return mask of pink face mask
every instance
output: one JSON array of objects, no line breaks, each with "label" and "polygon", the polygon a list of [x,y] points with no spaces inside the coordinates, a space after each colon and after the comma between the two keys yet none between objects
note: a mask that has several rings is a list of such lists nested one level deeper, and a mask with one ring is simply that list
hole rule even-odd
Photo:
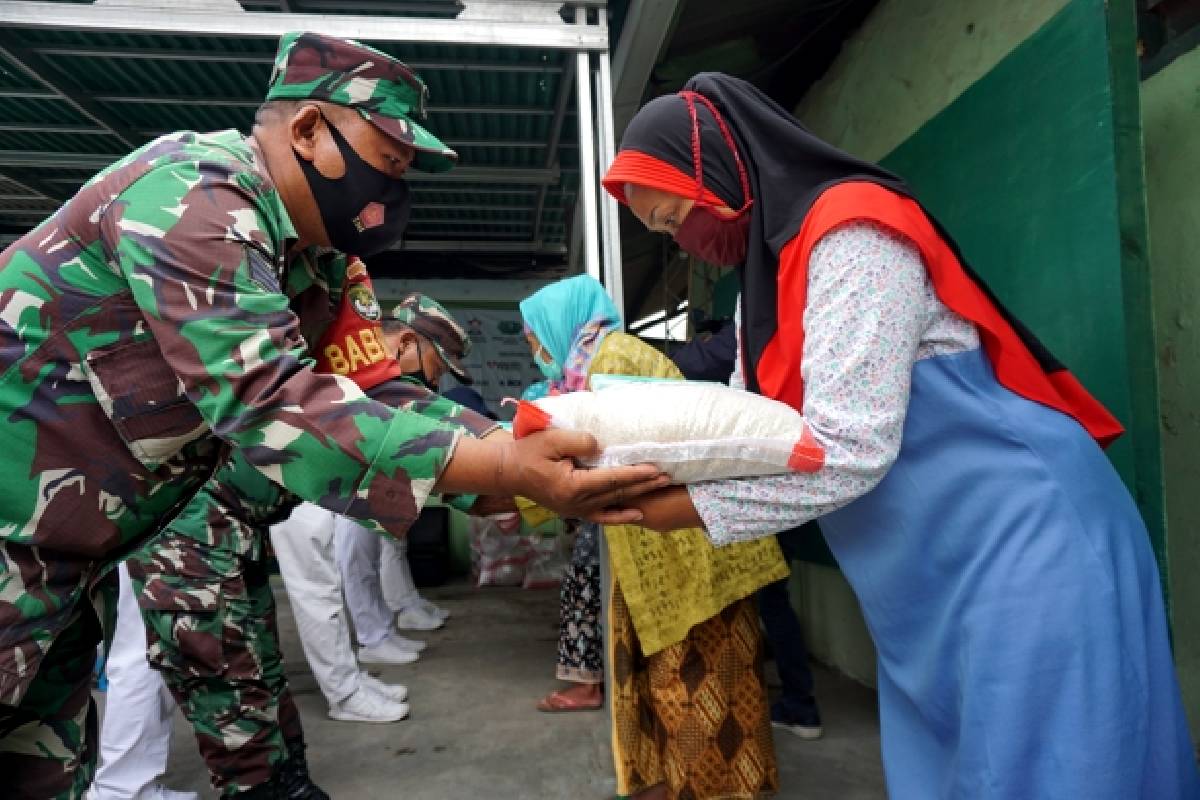
[{"label": "pink face mask", "polygon": [[750,216],[745,208],[733,216],[723,215],[711,206],[695,204],[672,237],[680,247],[691,255],[708,263],[720,266],[736,266],[744,261],[748,246]]},{"label": "pink face mask", "polygon": [[[673,236],[677,244],[691,255],[706,262],[721,266],[736,266],[744,261],[748,247],[751,199],[748,177],[732,137],[719,113],[709,100],[696,92],[685,91],[681,93],[688,105],[692,121],[692,145],[696,182],[696,195],[694,205]],[[699,126],[695,103],[698,99],[711,111],[719,126],[721,132],[735,159],[745,201],[743,207],[731,215],[723,214],[710,204],[701,199],[704,192]]]}]

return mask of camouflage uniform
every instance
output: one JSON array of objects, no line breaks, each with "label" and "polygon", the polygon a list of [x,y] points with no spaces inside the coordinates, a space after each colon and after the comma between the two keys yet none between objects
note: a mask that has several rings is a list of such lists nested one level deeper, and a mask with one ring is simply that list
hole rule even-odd
[{"label": "camouflage uniform", "polygon": [[[288,759],[303,761],[303,735],[299,716],[287,684],[280,651],[274,596],[269,585],[266,554],[267,528],[286,517],[298,501],[235,453],[164,533],[131,557],[128,563],[146,626],[150,662],[161,674],[192,726],[215,787],[227,796],[264,784]],[[430,393],[409,379],[392,379],[398,369],[374,373],[385,382],[370,386],[361,369],[344,373],[377,399],[463,425],[473,436],[487,435],[496,424]],[[350,362],[345,353],[348,343],[366,341],[364,352],[376,336],[363,337],[363,329],[379,328],[379,320],[365,320],[359,312],[339,314],[320,341],[317,371],[326,371],[329,360]],[[364,294],[375,302],[367,281]]]},{"label": "camouflage uniform", "polygon": [[[313,373],[297,315],[290,307],[321,307],[320,294],[341,287],[345,259],[318,260],[310,251],[286,258],[297,233],[253,142],[232,130],[208,134],[181,132],[158,138],[94,177],[53,215],[0,254],[0,450],[6,454],[0,469],[0,765],[8,796],[78,797],[91,777],[96,721],[88,690],[94,646],[111,627],[116,585],[111,569],[189,503],[233,447],[271,480],[301,497],[400,536],[412,524],[454,448],[462,429],[428,403],[399,410],[365,396],[351,380]],[[417,157],[435,169],[449,166],[452,152],[404,115],[424,102],[424,89],[399,62],[347,42],[307,34],[284,38],[269,97],[311,97],[354,106],[377,127],[425,148]]]},{"label": "camouflage uniform", "polygon": [[296,501],[236,453],[213,477],[168,529],[127,561],[147,632],[148,660],[160,673],[193,728],[214,787],[229,795],[267,782],[291,750],[300,753],[304,742],[298,711],[287,685],[279,645],[275,604],[270,586],[263,532],[266,526],[286,515]]}]

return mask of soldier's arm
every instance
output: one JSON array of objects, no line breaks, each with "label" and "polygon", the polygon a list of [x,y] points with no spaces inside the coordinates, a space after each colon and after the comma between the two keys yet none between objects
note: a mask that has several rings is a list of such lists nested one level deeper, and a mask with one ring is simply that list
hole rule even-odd
[{"label": "soldier's arm", "polygon": [[494,421],[429,390],[410,380],[392,378],[366,390],[367,396],[393,408],[405,409],[435,419],[458,425],[477,438],[484,438],[499,429],[499,425]]},{"label": "soldier's arm", "polygon": [[[458,424],[474,437],[482,439],[501,430],[495,421],[457,404],[412,381],[401,379],[392,379],[365,390],[368,396],[394,408],[403,408]],[[446,504],[463,512],[470,512],[479,497],[474,494],[458,494],[444,497]]]},{"label": "soldier's arm", "polygon": [[281,235],[266,198],[250,176],[217,164],[190,162],[152,170],[123,193],[106,212],[102,224],[106,243],[165,358],[212,431],[241,449],[249,461],[278,483],[303,498],[356,518],[375,521],[392,534],[402,534],[412,523],[457,444],[462,427],[405,409],[394,409],[366,397],[351,380],[313,373],[295,317],[281,288],[276,267]]}]

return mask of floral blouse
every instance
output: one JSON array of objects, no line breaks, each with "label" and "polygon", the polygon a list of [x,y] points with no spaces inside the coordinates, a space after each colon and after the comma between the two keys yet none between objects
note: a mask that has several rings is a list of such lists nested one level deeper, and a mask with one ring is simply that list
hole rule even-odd
[{"label": "floral blouse", "polygon": [[[719,545],[761,537],[802,524],[844,506],[877,486],[898,456],[909,397],[913,363],[921,359],[979,348],[976,326],[946,308],[935,295],[916,245],[906,238],[871,222],[849,222],[824,235],[811,250],[808,273],[808,299],[804,314],[803,376],[805,391],[802,412],[825,451],[825,465],[817,472],[706,482],[689,486],[689,493],[713,543]],[[730,385],[744,386],[740,351]]]}]

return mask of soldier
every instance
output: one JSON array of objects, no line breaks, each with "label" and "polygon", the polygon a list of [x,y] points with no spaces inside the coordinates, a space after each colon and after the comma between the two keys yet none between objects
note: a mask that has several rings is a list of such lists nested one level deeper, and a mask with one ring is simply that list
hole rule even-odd
[{"label": "soldier", "polygon": [[[160,674],[191,724],[214,786],[224,796],[310,798],[326,797],[308,778],[300,717],[287,684],[280,650],[274,597],[268,581],[266,529],[288,516],[300,499],[275,484],[236,453],[160,536],[127,560],[146,626],[149,662]],[[348,266],[338,314],[317,343],[317,372],[334,372],[354,381],[364,391],[391,404],[439,406],[438,416],[464,425],[471,434],[482,439],[497,430],[495,423],[430,395],[415,378],[401,384],[402,366],[392,358],[383,318],[364,266],[356,260]],[[360,676],[346,630],[334,631],[317,657],[338,661],[351,693],[365,682],[368,694],[384,694],[382,705],[401,700],[402,687],[390,687]],[[300,542],[284,541],[288,549],[278,553],[286,588],[291,592],[302,561],[329,561],[320,572],[336,576],[331,540],[327,552],[317,552]],[[292,594],[293,609],[298,612],[309,598]],[[321,593],[337,597],[340,611],[340,584]],[[408,305],[397,308],[407,321]],[[301,625],[301,637],[315,625]],[[303,559],[295,557],[295,549],[304,549]]]},{"label": "soldier", "polygon": [[301,497],[402,536],[432,490],[526,495],[562,512],[611,521],[637,520],[640,512],[610,508],[666,482],[653,467],[585,472],[571,461],[595,451],[590,437],[559,433],[512,442],[474,439],[441,402],[380,403],[343,377],[313,372],[300,325],[306,309],[328,310],[327,293],[343,286],[345,259],[316,259],[315,246],[368,255],[394,243],[406,220],[410,197],[401,178],[406,169],[450,169],[455,155],[416,121],[423,115],[427,89],[402,63],[360,44],[313,34],[283,36],[267,99],[251,134],[181,132],[158,138],[100,173],[52,216],[0,254],[0,445],[5,455],[0,497],[0,765],[9,797],[79,797],[90,779],[94,761],[96,716],[89,689],[95,647],[111,624],[115,565],[185,507],[233,449],[269,479]]}]

